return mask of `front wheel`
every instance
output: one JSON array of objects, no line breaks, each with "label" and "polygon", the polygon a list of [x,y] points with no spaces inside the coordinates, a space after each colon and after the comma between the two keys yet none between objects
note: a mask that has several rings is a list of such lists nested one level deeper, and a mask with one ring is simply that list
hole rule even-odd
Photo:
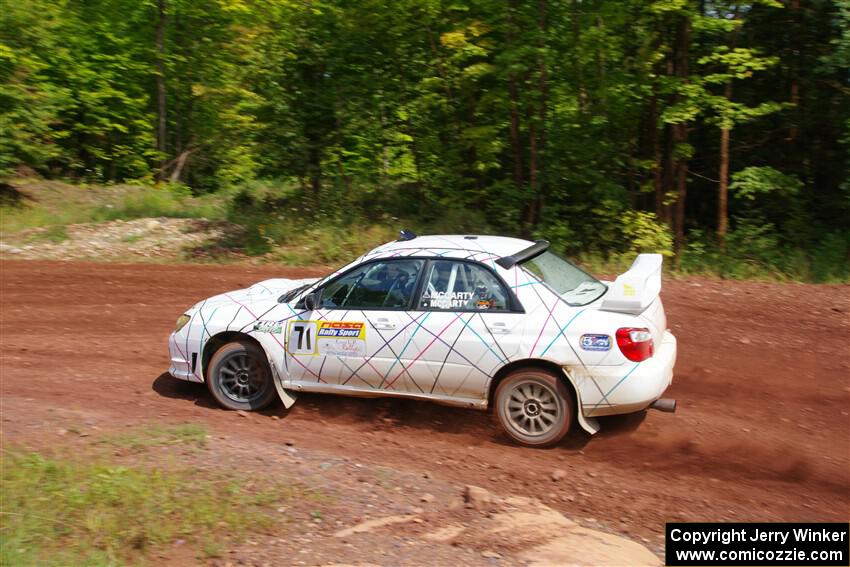
[{"label": "front wheel", "polygon": [[277,394],[272,379],[270,368],[264,352],[258,345],[245,341],[235,341],[224,345],[213,356],[208,366],[207,381],[208,388],[213,397],[219,404],[228,409],[249,411],[263,409],[273,402]]},{"label": "front wheel", "polygon": [[523,445],[534,447],[543,447],[553,445],[562,439],[568,432],[572,424],[574,410],[572,398],[564,382],[557,377],[545,371],[533,369],[515,371],[499,383],[495,396],[496,414],[502,429],[514,440]]}]

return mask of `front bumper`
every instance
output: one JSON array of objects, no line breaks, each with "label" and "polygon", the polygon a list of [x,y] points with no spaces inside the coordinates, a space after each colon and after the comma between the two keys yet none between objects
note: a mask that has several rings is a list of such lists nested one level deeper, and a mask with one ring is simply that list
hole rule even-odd
[{"label": "front bumper", "polygon": [[677,339],[669,331],[665,331],[660,344],[652,357],[639,363],[630,363],[619,366],[603,366],[589,367],[576,373],[581,388],[582,409],[584,416],[591,417],[630,413],[645,409],[653,402],[661,397],[672,381],[677,354]]},{"label": "front bumper", "polygon": [[[196,382],[204,382],[200,375],[198,353],[190,352],[192,347],[191,340],[187,346],[186,336],[181,336],[180,333],[172,333],[168,341],[170,360],[169,374],[178,379]],[[193,353],[195,359],[193,365]]]}]

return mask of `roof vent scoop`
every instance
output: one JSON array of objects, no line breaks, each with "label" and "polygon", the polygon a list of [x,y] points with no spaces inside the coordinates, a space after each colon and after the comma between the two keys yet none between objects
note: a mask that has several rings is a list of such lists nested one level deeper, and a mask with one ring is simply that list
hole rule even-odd
[{"label": "roof vent scoop", "polygon": [[549,247],[550,243],[545,240],[537,240],[533,245],[514,254],[497,259],[496,263],[504,269],[509,269],[516,265],[534,258],[544,253]]},{"label": "roof vent scoop", "polygon": [[418,236],[417,235],[411,231],[406,229],[404,229],[400,231],[400,236],[398,240],[399,241],[409,241],[414,239]]}]

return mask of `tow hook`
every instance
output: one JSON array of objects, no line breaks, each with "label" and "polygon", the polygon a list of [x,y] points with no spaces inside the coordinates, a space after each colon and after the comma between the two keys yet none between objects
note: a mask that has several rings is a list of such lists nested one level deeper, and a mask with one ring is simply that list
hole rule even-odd
[{"label": "tow hook", "polygon": [[667,412],[671,413],[676,411],[677,401],[671,398],[659,398],[652,403],[649,407],[660,411]]}]

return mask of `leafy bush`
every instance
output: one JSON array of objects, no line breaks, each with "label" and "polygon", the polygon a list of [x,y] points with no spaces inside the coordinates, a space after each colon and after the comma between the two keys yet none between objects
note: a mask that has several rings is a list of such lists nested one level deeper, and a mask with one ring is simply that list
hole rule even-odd
[{"label": "leafy bush", "polygon": [[850,232],[834,232],[823,235],[811,256],[811,279],[820,282],[845,282],[850,280]]},{"label": "leafy bush", "polygon": [[820,282],[847,282],[850,278],[850,233],[830,233],[823,235],[811,252],[789,241],[771,223],[761,223],[746,219],[735,218],[735,227],[727,236],[727,247],[725,251],[718,250],[714,235],[696,230],[689,232],[686,247],[682,254],[680,269],[683,273],[713,275],[736,279],[754,278]]},{"label": "leafy bush", "polygon": [[772,224],[778,232],[783,233],[798,243],[805,238],[810,223],[806,222],[807,216],[798,197],[804,184],[797,178],[783,173],[771,167],[748,167],[732,175],[732,181],[729,187],[733,205],[739,222],[754,224]]},{"label": "leafy bush", "polygon": [[771,167],[748,167],[733,174],[729,189],[740,198],[751,201],[760,200],[766,196],[783,199],[797,195],[803,186],[802,182],[794,176],[787,175]]},{"label": "leafy bush", "polygon": [[624,240],[627,244],[629,253],[659,253],[670,258],[673,254],[673,239],[669,229],[666,225],[658,220],[654,213],[630,210],[623,213],[620,219],[620,231]]},{"label": "leafy bush", "polygon": [[399,223],[398,219],[383,218],[378,222],[370,221],[356,205],[348,204],[351,208],[346,211],[337,209],[335,204],[314,209],[304,204],[299,193],[290,186],[251,184],[242,187],[234,192],[227,206],[227,217],[229,221],[239,225],[243,228],[239,241],[232,243],[243,248],[247,254],[256,256],[269,254],[271,259],[289,263],[309,264],[322,263],[337,263],[353,259],[369,247],[391,240],[397,236]]},{"label": "leafy bush", "polygon": [[[600,243],[593,246],[584,246],[579,251],[568,255],[572,256],[588,270],[601,274],[612,275],[624,272],[629,268],[639,253],[659,253],[666,257],[673,256],[673,240],[669,228],[652,213],[627,210],[610,219],[614,224],[605,231],[600,231],[600,240],[609,242],[600,251]],[[569,248],[562,247],[562,251],[569,252]]]}]

